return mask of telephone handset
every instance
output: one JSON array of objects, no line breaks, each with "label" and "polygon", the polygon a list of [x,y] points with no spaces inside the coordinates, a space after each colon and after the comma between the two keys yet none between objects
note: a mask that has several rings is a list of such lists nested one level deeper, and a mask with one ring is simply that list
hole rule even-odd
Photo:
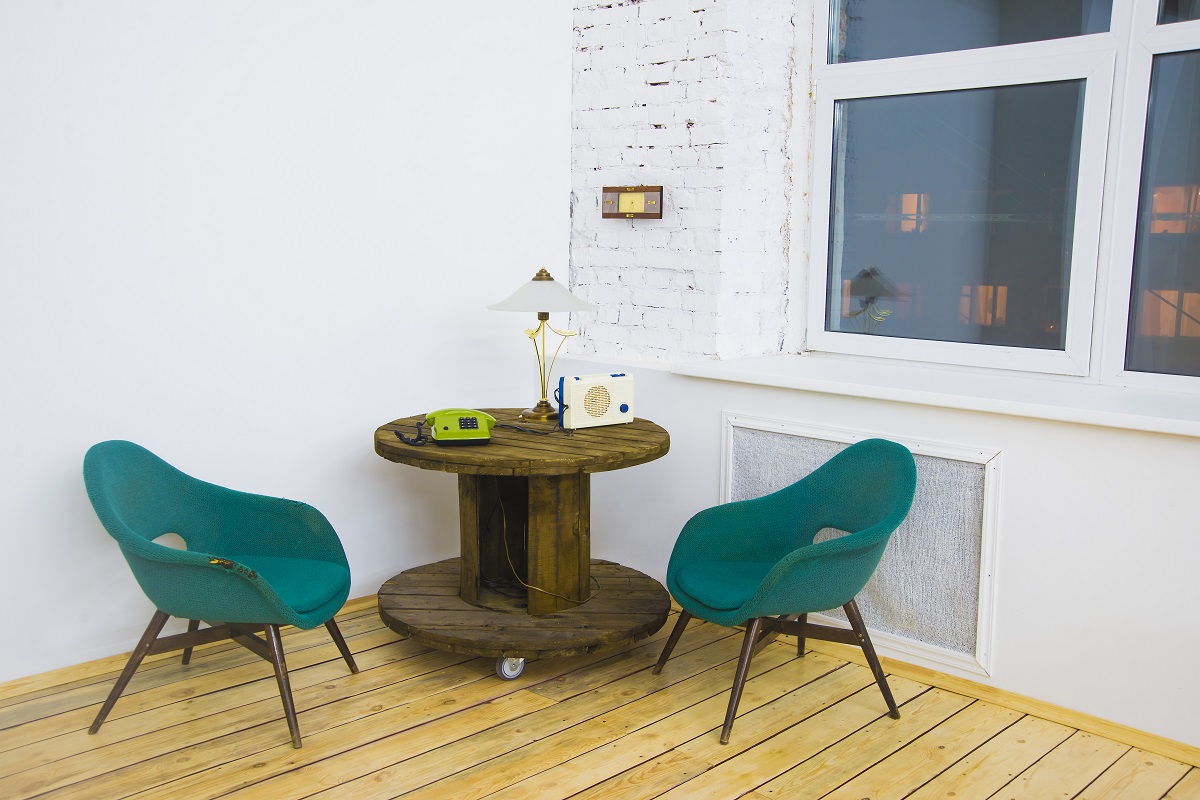
[{"label": "telephone handset", "polygon": [[426,418],[426,423],[430,428],[430,435],[437,445],[482,445],[490,442],[490,433],[496,421],[493,417],[481,411],[457,408],[450,408],[429,413]]}]

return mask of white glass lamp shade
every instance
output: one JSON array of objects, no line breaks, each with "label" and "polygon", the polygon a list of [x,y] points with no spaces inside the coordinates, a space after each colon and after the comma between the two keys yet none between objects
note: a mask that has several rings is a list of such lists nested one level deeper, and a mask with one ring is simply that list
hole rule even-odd
[{"label": "white glass lamp shade", "polygon": [[555,312],[588,311],[596,310],[597,306],[582,300],[575,296],[564,286],[553,279],[546,270],[542,269],[531,279],[505,300],[486,307],[493,310],[521,312]]}]

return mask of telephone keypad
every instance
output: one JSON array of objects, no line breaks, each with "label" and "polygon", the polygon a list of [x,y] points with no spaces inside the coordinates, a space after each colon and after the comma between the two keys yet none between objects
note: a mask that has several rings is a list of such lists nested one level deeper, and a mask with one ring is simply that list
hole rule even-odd
[{"label": "telephone keypad", "polygon": [[477,417],[459,417],[458,421],[460,430],[477,430],[479,427],[479,421]]}]

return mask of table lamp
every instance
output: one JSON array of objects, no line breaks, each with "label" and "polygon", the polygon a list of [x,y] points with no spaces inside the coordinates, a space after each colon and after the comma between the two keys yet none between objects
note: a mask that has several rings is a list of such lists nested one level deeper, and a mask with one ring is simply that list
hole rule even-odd
[{"label": "table lamp", "polygon": [[[487,307],[494,310],[538,313],[538,327],[524,331],[533,343],[538,364],[540,387],[540,399],[535,406],[522,412],[522,418],[537,421],[557,420],[558,412],[549,402],[547,396],[548,378],[563,342],[576,332],[555,329],[549,325],[549,312],[592,311],[597,307],[578,298],[562,285],[556,282],[545,268],[541,268],[534,277],[505,300]],[[562,337],[548,363],[546,359],[546,329]]]}]

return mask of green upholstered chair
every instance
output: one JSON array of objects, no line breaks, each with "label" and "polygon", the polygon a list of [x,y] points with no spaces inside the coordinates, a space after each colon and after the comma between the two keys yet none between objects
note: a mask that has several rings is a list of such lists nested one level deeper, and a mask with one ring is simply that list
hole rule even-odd
[{"label": "green upholstered chair", "polygon": [[[691,617],[727,626],[747,625],[720,741],[727,744],[752,657],[756,651],[781,632],[798,636],[798,655],[803,656],[806,637],[861,646],[893,718],[900,715],[854,599],[875,571],[891,534],[906,517],[914,495],[916,476],[914,458],[904,446],[881,439],[868,439],[849,446],[806,477],[785,488],[762,497],[710,507],[691,518],[680,533],[669,561],[666,585],[682,611],[653,672],[660,672]],[[807,614],[840,607],[844,608],[852,630],[808,623]],[[830,527],[847,534],[814,544],[817,532]]]},{"label": "green upholstered chair", "polygon": [[[279,630],[282,624],[307,629],[324,624],[352,673],[359,671],[333,617],[348,597],[351,580],[343,545],[322,513],[300,502],[235,491],[192,478],[135,443],[109,440],[91,447],[84,458],[83,475],[88,495],[101,522],[116,541],[142,589],[157,610],[88,732],[96,733],[146,655],[182,649],[185,665],[194,645],[231,638],[273,664],[294,747],[302,747]],[[159,638],[165,623],[172,616],[189,620],[188,632]],[[187,549],[177,549],[153,541],[170,532],[184,539]]]}]

